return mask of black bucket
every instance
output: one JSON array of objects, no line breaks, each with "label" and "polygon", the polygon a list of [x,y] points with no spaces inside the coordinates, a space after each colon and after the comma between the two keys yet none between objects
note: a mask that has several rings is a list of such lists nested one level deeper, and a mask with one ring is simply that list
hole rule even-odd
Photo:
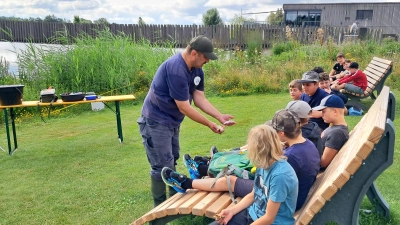
[{"label": "black bucket", "polygon": [[24,85],[0,85],[0,105],[2,106],[15,105],[22,104],[22,100],[23,92]]}]

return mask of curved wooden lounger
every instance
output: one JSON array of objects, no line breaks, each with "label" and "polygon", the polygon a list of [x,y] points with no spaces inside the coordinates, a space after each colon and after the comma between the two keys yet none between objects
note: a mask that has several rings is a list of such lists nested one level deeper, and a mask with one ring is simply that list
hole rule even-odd
[{"label": "curved wooden lounger", "polygon": [[[357,106],[365,111],[368,110],[368,107],[361,103],[360,100],[365,98],[370,97],[375,100],[382,90],[384,86],[385,81],[392,72],[393,62],[388,60],[376,57],[374,57],[363,72],[366,74],[368,82],[367,88],[363,94],[358,94],[342,90],[345,95],[350,99],[346,104],[348,106]],[[376,91],[376,97],[374,91]]]},{"label": "curved wooden lounger", "polygon": [[[155,224],[164,224],[179,217],[184,216],[191,214],[199,216],[204,216],[212,218],[223,209],[230,207],[234,204],[231,199],[228,192],[213,192],[201,191],[192,189],[183,194],[178,193],[173,196],[132,223],[131,225],[140,225],[151,221]],[[162,223],[156,221],[159,218],[163,218]],[[236,198],[238,203],[242,198]]]}]

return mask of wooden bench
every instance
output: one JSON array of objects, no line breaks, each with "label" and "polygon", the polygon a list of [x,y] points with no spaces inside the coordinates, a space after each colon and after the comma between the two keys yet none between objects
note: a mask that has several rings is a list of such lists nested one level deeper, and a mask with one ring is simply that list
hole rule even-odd
[{"label": "wooden bench", "polygon": [[387,203],[380,194],[374,182],[377,177],[387,168],[393,163],[394,146],[395,136],[395,129],[392,121],[394,120],[395,100],[393,93],[391,93],[388,87],[384,87],[376,100],[367,113],[350,133],[350,138],[335,157],[324,173],[319,176],[313,186],[305,203],[301,209],[296,212],[296,224],[303,225],[311,223],[313,224],[325,224],[332,221],[340,225],[358,224],[359,212],[361,202],[366,194],[376,211],[380,212],[389,219],[389,207]]},{"label": "wooden bench", "polygon": [[[348,142],[344,145],[325,172],[318,177],[311,190],[304,206],[296,212],[296,224],[303,225],[310,223],[315,224],[324,224],[331,221],[336,221],[339,225],[358,224],[358,218],[359,208],[363,198],[366,194],[378,211],[389,217],[389,206],[380,194],[374,181],[393,161],[395,132],[393,123],[395,112],[395,98],[388,87],[384,87],[375,102],[361,120],[351,132]],[[184,194],[176,194],[132,223],[132,225],[139,225],[149,222],[153,224],[164,224],[177,218],[190,214],[212,218],[223,209],[233,205],[228,192],[210,192],[195,190],[189,190]],[[240,201],[240,197],[235,200]]]},{"label": "wooden bench", "polygon": [[[376,57],[374,57],[367,67],[363,72],[366,74],[368,82],[367,88],[363,94],[358,94],[350,92],[343,90],[342,93],[346,95],[350,100],[345,104],[348,106],[357,106],[365,111],[369,108],[363,104],[362,104],[360,100],[365,98],[370,97],[374,100],[379,95],[384,85],[384,83],[388,76],[391,75],[393,62],[388,60]],[[376,95],[375,96],[374,91],[376,91]]]}]

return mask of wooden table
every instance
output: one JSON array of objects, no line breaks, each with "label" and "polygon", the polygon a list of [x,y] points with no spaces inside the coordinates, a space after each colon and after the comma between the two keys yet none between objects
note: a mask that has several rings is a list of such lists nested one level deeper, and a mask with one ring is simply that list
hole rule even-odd
[{"label": "wooden table", "polygon": [[[120,95],[116,96],[100,96],[95,100],[86,100],[70,102],[64,102],[61,100],[51,103],[43,103],[39,101],[23,101],[22,104],[15,105],[1,106],[0,104],[0,109],[4,109],[4,113],[6,130],[9,154],[12,155],[14,151],[16,151],[18,147],[17,140],[15,125],[15,120],[18,114],[15,113],[14,108],[36,107],[45,106],[65,105],[78,104],[98,102],[102,102],[110,109],[116,114],[117,130],[120,143],[124,142],[123,141],[122,127],[120,113],[120,109],[119,102],[126,100],[133,100],[136,98],[132,95]],[[9,128],[8,117],[10,113],[12,130],[14,142],[14,149],[12,149],[11,142],[11,137]],[[106,104],[105,102],[115,102],[115,110]]]}]

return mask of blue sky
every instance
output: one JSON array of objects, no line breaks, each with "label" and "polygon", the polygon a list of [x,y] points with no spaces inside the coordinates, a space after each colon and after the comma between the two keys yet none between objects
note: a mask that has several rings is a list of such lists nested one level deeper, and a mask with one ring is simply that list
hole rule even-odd
[{"label": "blue sky", "polygon": [[[243,13],[248,13],[272,11],[282,7],[283,4],[298,3],[338,3],[342,2],[351,3],[348,1],[337,1],[333,0],[329,1],[315,0],[301,1],[289,0],[139,0],[55,0],[0,0],[0,16],[12,16],[25,18],[34,17],[39,17],[43,18],[47,15],[53,14],[57,17],[73,21],[73,15],[78,15],[83,18],[93,20],[103,17],[112,23],[130,24],[137,23],[139,17],[142,17],[147,24],[177,24],[188,25],[194,24],[202,25],[202,15],[208,10],[212,8],[217,8],[224,22],[229,23],[234,16]],[[258,21],[264,21],[269,14],[259,14],[257,15],[243,15]],[[400,2],[400,0],[393,0],[389,1],[383,0],[354,0],[351,2]]]}]

